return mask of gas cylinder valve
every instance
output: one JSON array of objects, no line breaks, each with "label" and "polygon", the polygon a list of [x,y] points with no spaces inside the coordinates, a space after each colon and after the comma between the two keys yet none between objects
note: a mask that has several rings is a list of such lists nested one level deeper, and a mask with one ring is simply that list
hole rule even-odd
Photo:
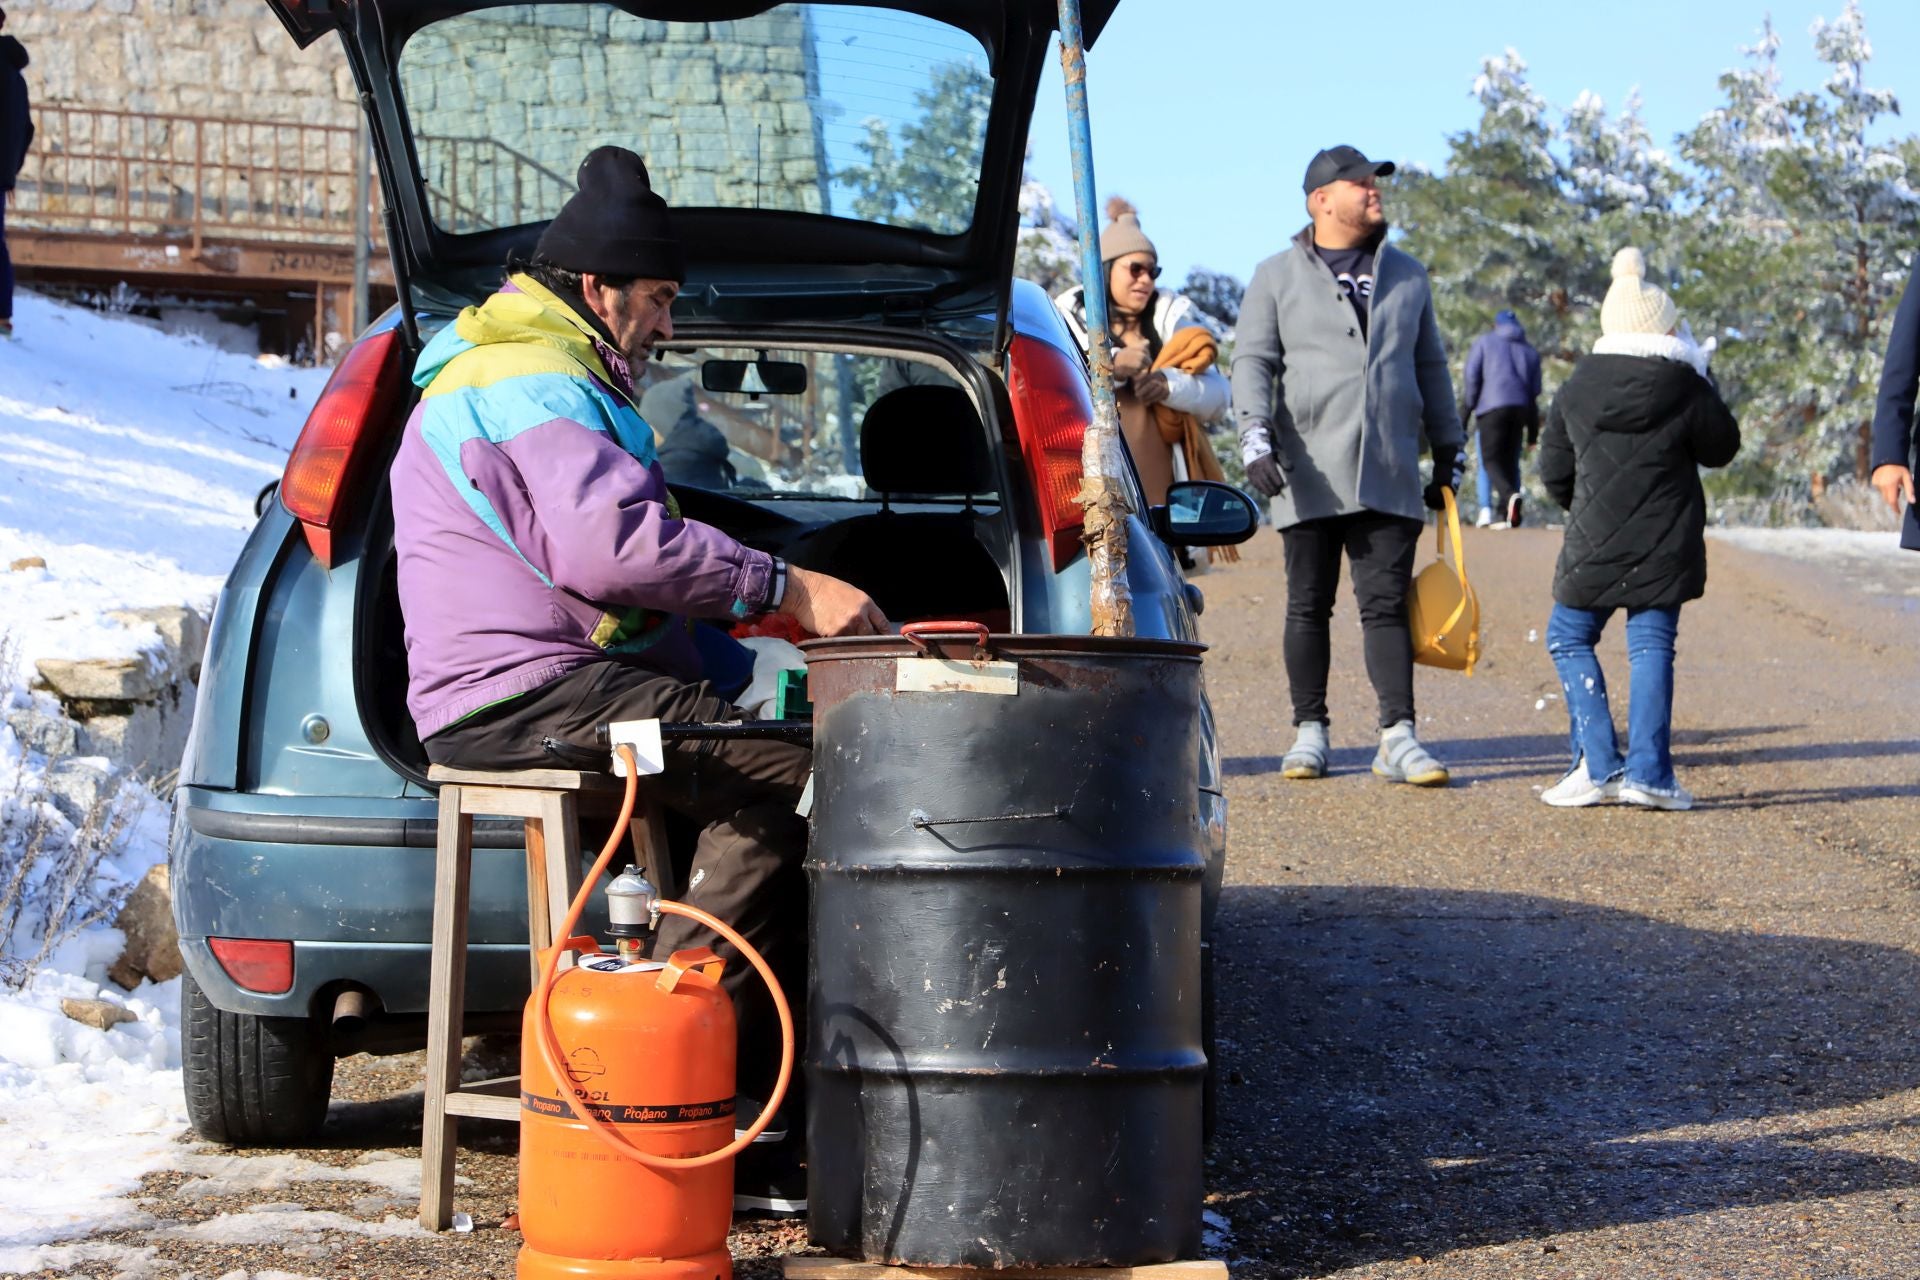
[{"label": "gas cylinder valve", "polygon": [[608,934],[617,940],[617,949],[623,957],[636,954],[641,950],[643,942],[659,924],[661,914],[657,892],[637,866],[630,865],[608,885],[606,891],[609,917]]}]

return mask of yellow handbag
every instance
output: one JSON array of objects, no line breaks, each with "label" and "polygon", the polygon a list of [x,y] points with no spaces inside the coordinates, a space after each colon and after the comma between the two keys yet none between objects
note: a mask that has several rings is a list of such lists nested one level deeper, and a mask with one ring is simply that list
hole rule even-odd
[{"label": "yellow handbag", "polygon": [[[1440,557],[1420,571],[1414,578],[1409,599],[1409,616],[1414,662],[1464,672],[1471,675],[1478,656],[1479,603],[1465,572],[1462,535],[1457,504],[1452,491],[1444,490],[1444,519],[1436,521],[1436,551]],[[1445,558],[1448,540],[1451,544],[1452,565]]]}]

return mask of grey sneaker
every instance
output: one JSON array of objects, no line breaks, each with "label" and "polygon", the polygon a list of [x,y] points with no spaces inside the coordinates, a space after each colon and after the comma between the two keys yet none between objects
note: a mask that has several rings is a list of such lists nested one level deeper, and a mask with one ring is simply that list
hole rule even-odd
[{"label": "grey sneaker", "polygon": [[1282,759],[1282,776],[1292,780],[1308,780],[1322,778],[1326,772],[1328,752],[1328,727],[1326,723],[1310,721],[1298,724],[1295,742]]},{"label": "grey sneaker", "polygon": [[1540,797],[1543,802],[1554,807],[1588,807],[1611,801],[1619,797],[1621,788],[1617,779],[1596,783],[1590,777],[1583,755],[1573,768],[1557,783],[1545,790]]},{"label": "grey sneaker", "polygon": [[1620,801],[1644,808],[1671,811],[1688,811],[1694,806],[1694,796],[1686,789],[1676,784],[1673,788],[1669,789],[1624,780],[1620,785],[1618,794]]},{"label": "grey sneaker", "polygon": [[1412,721],[1401,721],[1382,732],[1381,745],[1372,766],[1374,774],[1390,781],[1425,787],[1446,786],[1450,780],[1450,772],[1416,739]]}]

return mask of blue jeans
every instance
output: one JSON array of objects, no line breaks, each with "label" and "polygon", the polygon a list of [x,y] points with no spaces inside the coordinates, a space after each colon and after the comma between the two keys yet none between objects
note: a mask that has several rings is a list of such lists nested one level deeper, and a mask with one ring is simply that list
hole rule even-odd
[{"label": "blue jeans", "polygon": [[[1475,450],[1477,479],[1476,484],[1479,509],[1490,510],[1492,501],[1491,480],[1486,463],[1484,442],[1478,436]],[[1502,512],[1500,518],[1506,518]]]},{"label": "blue jeans", "polygon": [[1630,676],[1627,754],[1621,758],[1609,707],[1605,679],[1594,650],[1613,609],[1587,610],[1555,603],[1547,630],[1547,648],[1557,668],[1569,714],[1571,756],[1576,765],[1584,756],[1589,777],[1598,783],[1617,778],[1653,790],[1670,792],[1678,788],[1671,757],[1671,731],[1674,651],[1681,607],[1627,609],[1626,635]]}]

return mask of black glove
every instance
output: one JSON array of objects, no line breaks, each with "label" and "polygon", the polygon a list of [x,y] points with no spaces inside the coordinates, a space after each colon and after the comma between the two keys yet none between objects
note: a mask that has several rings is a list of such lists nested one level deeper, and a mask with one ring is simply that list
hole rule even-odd
[{"label": "black glove", "polygon": [[1459,467],[1461,456],[1459,448],[1436,447],[1433,454],[1434,459],[1433,478],[1423,490],[1423,501],[1430,510],[1442,511],[1446,505],[1442,490],[1457,492],[1460,481]]},{"label": "black glove", "polygon": [[1263,497],[1271,498],[1280,494],[1286,487],[1285,477],[1276,457],[1270,453],[1261,456],[1246,464],[1245,468],[1248,481],[1252,488]]},{"label": "black glove", "polygon": [[1286,480],[1276,452],[1276,443],[1270,421],[1254,418],[1243,425],[1240,436],[1243,466],[1251,487],[1263,497],[1271,498],[1280,494],[1286,487]]}]

